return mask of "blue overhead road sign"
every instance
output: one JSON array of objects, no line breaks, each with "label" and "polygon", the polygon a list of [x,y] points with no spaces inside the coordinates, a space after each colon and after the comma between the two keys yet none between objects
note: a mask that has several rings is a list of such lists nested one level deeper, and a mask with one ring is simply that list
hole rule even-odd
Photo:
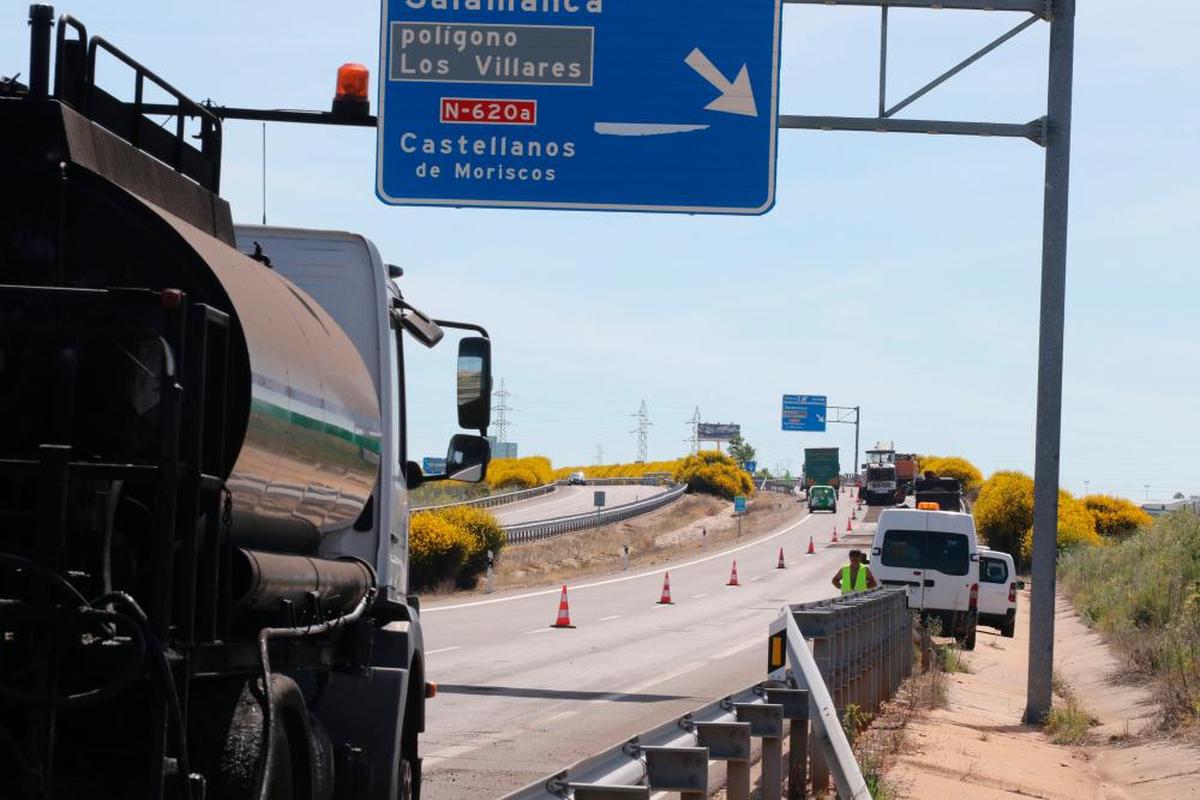
[{"label": "blue overhead road sign", "polygon": [[759,214],[774,204],[780,0],[383,0],[376,194],[386,203],[401,204]]},{"label": "blue overhead road sign", "polygon": [[824,432],[826,428],[827,400],[826,396],[806,395],[783,395],[782,408],[782,431],[799,431]]}]

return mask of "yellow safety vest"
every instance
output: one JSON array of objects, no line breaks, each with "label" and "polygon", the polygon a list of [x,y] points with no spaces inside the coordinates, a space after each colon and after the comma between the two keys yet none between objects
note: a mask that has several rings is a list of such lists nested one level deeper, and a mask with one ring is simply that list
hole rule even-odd
[{"label": "yellow safety vest", "polygon": [[842,566],[841,593],[844,595],[852,593],[865,591],[868,589],[867,578],[867,568],[865,564],[860,564],[855,579],[853,588],[851,585],[851,566],[849,564]]}]

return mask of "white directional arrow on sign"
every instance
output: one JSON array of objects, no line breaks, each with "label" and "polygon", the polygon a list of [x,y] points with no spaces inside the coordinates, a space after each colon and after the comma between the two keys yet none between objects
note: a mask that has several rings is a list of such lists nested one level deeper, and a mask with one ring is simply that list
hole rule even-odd
[{"label": "white directional arrow on sign", "polygon": [[685,63],[722,93],[704,108],[709,110],[756,117],[757,111],[746,65],[742,66],[734,81],[730,82],[699,48],[694,48],[685,59]]}]

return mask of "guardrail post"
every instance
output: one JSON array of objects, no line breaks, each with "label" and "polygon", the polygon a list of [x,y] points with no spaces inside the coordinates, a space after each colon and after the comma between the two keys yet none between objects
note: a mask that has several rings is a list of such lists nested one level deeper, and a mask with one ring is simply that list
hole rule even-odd
[{"label": "guardrail post", "polygon": [[737,721],[750,723],[751,735],[762,738],[762,800],[781,800],[782,788],[782,759],[783,705],[769,703],[759,704],[734,703],[734,709]]},{"label": "guardrail post", "polygon": [[[809,707],[809,692],[805,689],[794,689],[775,687],[768,687],[766,695],[767,703],[782,705],[785,720],[789,720],[788,731],[788,745],[787,796],[788,800],[801,800],[806,796]],[[731,793],[729,800],[734,800]]]},{"label": "guardrail post", "polygon": [[695,722],[697,739],[700,745],[709,748],[709,759],[725,761],[727,768],[726,791],[727,800],[750,800],[751,725],[746,722]]}]

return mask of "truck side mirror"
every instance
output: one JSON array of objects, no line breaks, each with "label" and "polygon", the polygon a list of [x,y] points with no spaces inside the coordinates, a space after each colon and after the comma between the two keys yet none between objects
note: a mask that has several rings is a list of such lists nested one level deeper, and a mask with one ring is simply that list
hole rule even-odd
[{"label": "truck side mirror", "polygon": [[[491,373],[490,340],[483,337],[468,337],[461,340],[459,344],[457,367],[457,397],[459,426],[465,429],[474,429],[485,433],[490,421],[490,410],[492,382]],[[447,473],[452,473],[448,463]]]},{"label": "truck side mirror", "polygon": [[446,458],[446,477],[451,480],[465,482],[478,483],[484,479],[490,459],[490,444],[485,437],[466,434],[455,434],[450,441]]}]

